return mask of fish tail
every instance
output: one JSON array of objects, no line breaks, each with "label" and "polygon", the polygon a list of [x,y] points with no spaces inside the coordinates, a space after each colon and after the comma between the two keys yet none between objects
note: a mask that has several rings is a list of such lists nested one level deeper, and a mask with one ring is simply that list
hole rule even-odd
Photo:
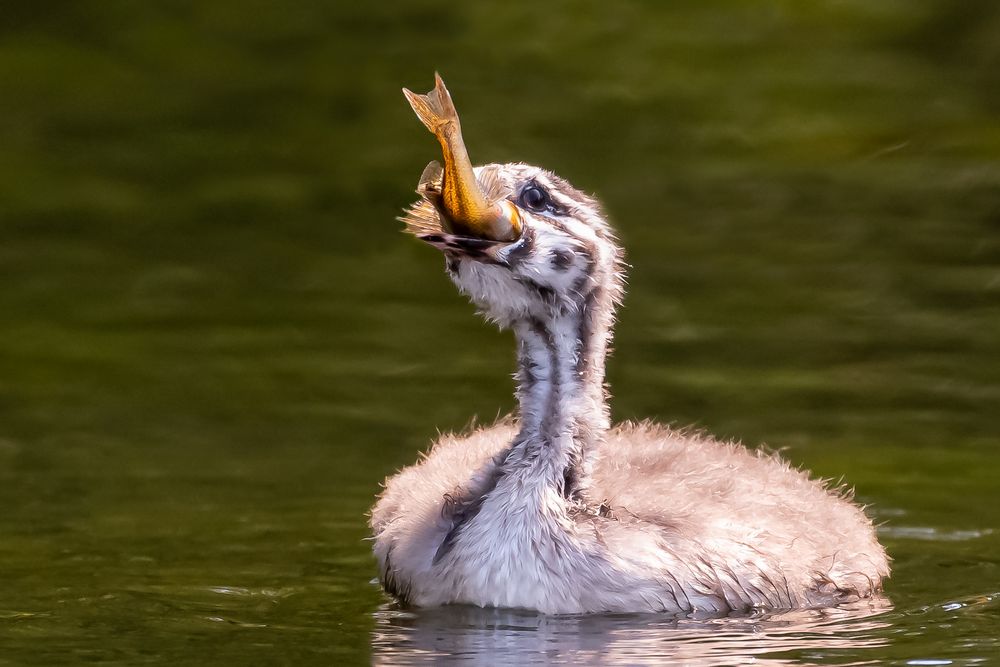
[{"label": "fish tail", "polygon": [[439,134],[444,125],[451,123],[459,125],[458,115],[449,92],[439,74],[435,73],[435,88],[426,94],[417,94],[403,87],[403,92],[416,114],[425,126],[434,134]]}]

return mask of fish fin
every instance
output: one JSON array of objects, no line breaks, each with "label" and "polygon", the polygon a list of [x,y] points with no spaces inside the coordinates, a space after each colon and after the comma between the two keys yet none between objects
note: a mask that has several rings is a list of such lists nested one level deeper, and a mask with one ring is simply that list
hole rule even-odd
[{"label": "fish fin", "polygon": [[428,163],[424,169],[419,179],[416,191],[425,197],[432,194],[439,195],[441,189],[443,174],[443,168],[439,162],[435,160]]},{"label": "fish fin", "polygon": [[428,234],[440,234],[445,232],[439,212],[432,202],[425,200],[420,200],[405,210],[403,215],[396,219],[405,224],[405,231],[417,236]]},{"label": "fish fin", "polygon": [[458,114],[451,97],[440,75],[435,73],[435,88],[424,95],[414,93],[408,89],[403,88],[403,92],[414,111],[425,126],[434,134],[439,134],[442,127],[450,122],[458,126],[459,122]]}]

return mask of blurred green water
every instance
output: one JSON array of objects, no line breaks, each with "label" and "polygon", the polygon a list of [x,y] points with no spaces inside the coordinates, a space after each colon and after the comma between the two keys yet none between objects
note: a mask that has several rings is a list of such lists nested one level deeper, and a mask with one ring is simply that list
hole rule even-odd
[{"label": "blurred green water", "polygon": [[[966,665],[1000,654],[1000,585],[997,439],[1000,409],[1000,13],[991,2],[839,2],[467,4],[420,2],[359,7],[319,2],[7,3],[0,19],[0,562],[0,664],[105,662],[244,663],[421,662],[458,650],[470,661],[593,660],[631,634],[649,641],[623,647],[631,662],[656,662],[681,645],[706,664],[731,664],[744,655],[799,664],[931,659]],[[413,460],[437,432],[511,409],[511,340],[478,321],[446,280],[436,253],[399,234],[396,216],[436,147],[402,100],[400,86],[427,89],[435,68],[444,73],[458,102],[471,152],[477,161],[523,160],[549,167],[604,200],[633,266],[610,371],[617,418],[652,417],[776,447],[822,476],[846,477],[880,521],[896,568],[888,590],[895,607],[869,626],[793,626],[771,644],[753,637],[784,626],[735,627],[743,642],[719,649],[712,627],[688,631],[648,621],[589,621],[582,626],[516,616],[396,612],[373,585],[364,515],[384,475]]]}]

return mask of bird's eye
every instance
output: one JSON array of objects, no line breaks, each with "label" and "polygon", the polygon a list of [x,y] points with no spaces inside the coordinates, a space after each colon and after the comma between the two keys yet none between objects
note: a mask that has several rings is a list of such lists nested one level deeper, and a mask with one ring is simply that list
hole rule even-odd
[{"label": "bird's eye", "polygon": [[520,193],[520,204],[525,208],[538,212],[544,211],[549,207],[550,203],[549,197],[546,191],[536,185],[529,185]]}]

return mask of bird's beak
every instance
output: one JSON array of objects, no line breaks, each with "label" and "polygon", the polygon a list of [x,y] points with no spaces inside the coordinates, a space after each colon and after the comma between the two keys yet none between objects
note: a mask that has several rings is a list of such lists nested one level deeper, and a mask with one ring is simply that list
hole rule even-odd
[{"label": "bird's beak", "polygon": [[462,137],[459,118],[451,97],[441,77],[435,73],[435,88],[425,95],[416,94],[404,87],[403,92],[419,119],[437,138],[442,148],[444,167],[433,161],[424,171],[417,191],[438,210],[448,231],[456,235],[498,242],[514,242],[520,235],[522,226],[519,212],[513,204],[505,199],[490,201],[476,177]]}]

